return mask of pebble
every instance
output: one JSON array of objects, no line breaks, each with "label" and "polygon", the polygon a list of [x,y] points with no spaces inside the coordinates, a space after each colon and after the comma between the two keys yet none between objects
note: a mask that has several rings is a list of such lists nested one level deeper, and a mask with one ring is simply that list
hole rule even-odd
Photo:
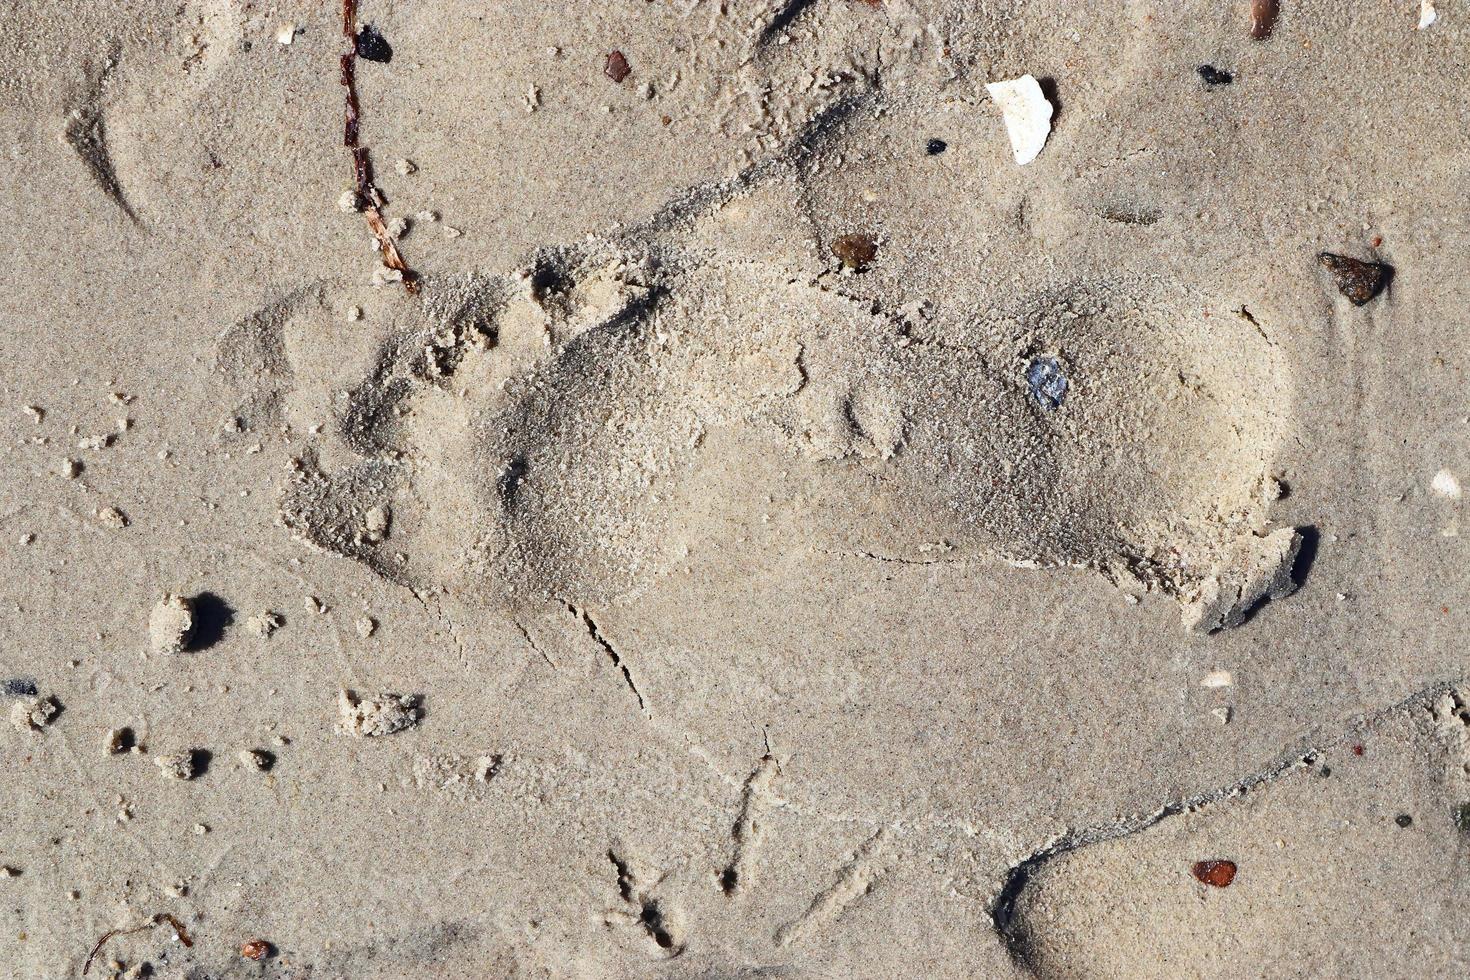
[{"label": "pebble", "polygon": [[1431,488],[1436,494],[1451,500],[1458,500],[1462,498],[1462,487],[1456,476],[1447,469],[1441,469],[1433,478],[1431,482]]},{"label": "pebble", "polygon": [[604,74],[615,83],[621,84],[632,72],[628,60],[621,51],[615,50],[607,53],[604,69]]},{"label": "pebble", "polygon": [[1339,291],[1356,306],[1363,306],[1382,292],[1388,285],[1394,272],[1392,267],[1384,263],[1364,261],[1332,253],[1322,252],[1319,256],[1320,263],[1330,271]]},{"label": "pebble", "polygon": [[1064,400],[1069,384],[1058,361],[1054,357],[1042,356],[1033,359],[1026,368],[1025,377],[1031,396],[1043,408],[1049,411],[1057,410]]},{"label": "pebble", "polygon": [[1231,84],[1234,79],[1232,73],[1226,70],[1220,69],[1212,65],[1205,64],[1198,67],[1197,72],[1207,89]]},{"label": "pebble", "polygon": [[877,241],[870,235],[857,233],[840,235],[832,243],[830,247],[834,256],[839,259],[845,268],[856,271],[863,270],[876,259],[878,252]]}]

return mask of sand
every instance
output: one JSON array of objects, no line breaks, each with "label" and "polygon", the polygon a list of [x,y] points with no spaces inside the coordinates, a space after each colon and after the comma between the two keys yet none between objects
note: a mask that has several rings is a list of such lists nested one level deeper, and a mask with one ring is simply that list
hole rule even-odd
[{"label": "sand", "polygon": [[1470,727],[1461,484],[1469,472],[1463,208],[1470,10],[1454,3],[1066,3],[1055,0],[646,0],[556,4],[359,0],[346,34],[338,4],[142,0],[128,5],[20,2],[0,43],[11,287],[0,296],[0,703],[8,781],[0,830],[0,977],[368,978],[1464,976],[1469,968]]}]

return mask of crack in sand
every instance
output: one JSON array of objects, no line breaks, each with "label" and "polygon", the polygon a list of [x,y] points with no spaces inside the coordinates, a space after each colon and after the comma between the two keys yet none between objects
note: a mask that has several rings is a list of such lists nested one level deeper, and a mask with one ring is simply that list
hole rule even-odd
[{"label": "crack in sand", "polygon": [[645,719],[652,720],[652,714],[633,678],[631,671],[619,652],[603,634],[594,619],[586,610],[571,603],[563,601],[565,608],[579,619],[595,643],[605,652],[612,663],[621,673],[628,687],[637,699],[639,710]]}]

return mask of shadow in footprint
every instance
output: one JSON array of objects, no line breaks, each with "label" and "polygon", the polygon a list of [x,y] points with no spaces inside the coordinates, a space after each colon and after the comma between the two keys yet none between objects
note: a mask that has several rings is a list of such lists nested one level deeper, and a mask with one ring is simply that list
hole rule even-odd
[{"label": "shadow in footprint", "polygon": [[195,627],[188,649],[193,652],[207,649],[222,639],[228,628],[234,621],[235,611],[223,598],[214,593],[206,591],[201,593],[194,598],[194,607]]}]

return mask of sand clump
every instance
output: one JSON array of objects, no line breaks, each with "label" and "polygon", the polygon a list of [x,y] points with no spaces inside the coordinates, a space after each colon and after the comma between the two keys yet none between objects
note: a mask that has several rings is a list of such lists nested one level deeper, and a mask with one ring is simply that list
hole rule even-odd
[{"label": "sand clump", "polygon": [[344,733],[360,737],[375,738],[405,730],[418,724],[422,716],[419,696],[390,693],[382,693],[374,695],[360,695],[352,691],[344,689],[339,692],[339,727]]},{"label": "sand clump", "polygon": [[1260,537],[1248,536],[1237,541],[1226,554],[1223,561],[1184,598],[1182,616],[1185,627],[1195,632],[1208,633],[1239,626],[1260,602],[1289,596],[1298,587],[1292,575],[1302,544],[1302,536],[1294,528],[1282,528]]},{"label": "sand clump", "polygon": [[150,645],[154,652],[169,654],[177,654],[185,651],[194,634],[196,625],[194,601],[188,597],[172,594],[168,594],[154,606],[150,614],[148,626]]},{"label": "sand clump", "polygon": [[20,700],[11,709],[11,722],[16,729],[23,732],[40,732],[52,723],[60,711],[60,705],[55,697],[31,697]]},{"label": "sand clump", "polygon": [[198,772],[197,753],[191,750],[162,754],[154,757],[153,761],[164,778],[177,781],[188,781],[194,779]]}]

